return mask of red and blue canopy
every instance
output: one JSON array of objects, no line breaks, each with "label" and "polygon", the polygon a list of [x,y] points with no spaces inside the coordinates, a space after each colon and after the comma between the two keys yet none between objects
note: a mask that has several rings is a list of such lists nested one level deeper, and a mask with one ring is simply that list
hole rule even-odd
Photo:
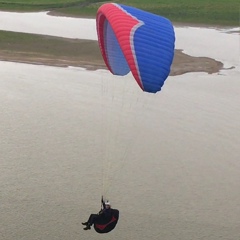
[{"label": "red and blue canopy", "polygon": [[127,75],[130,71],[140,87],[144,91],[154,93],[159,92],[169,74],[174,55],[175,38],[174,29],[171,22],[165,18],[136,8],[119,4],[112,3],[108,3],[102,5],[98,10],[96,20],[99,46],[106,65],[113,75]]}]

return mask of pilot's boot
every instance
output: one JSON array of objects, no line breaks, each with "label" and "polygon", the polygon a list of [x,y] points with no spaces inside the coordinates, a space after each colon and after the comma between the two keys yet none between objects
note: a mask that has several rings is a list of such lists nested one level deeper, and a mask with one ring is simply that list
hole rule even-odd
[{"label": "pilot's boot", "polygon": [[90,224],[87,224],[85,228],[83,229],[86,230],[90,230],[91,228]]},{"label": "pilot's boot", "polygon": [[88,222],[82,222],[82,226],[83,225],[87,226]]}]

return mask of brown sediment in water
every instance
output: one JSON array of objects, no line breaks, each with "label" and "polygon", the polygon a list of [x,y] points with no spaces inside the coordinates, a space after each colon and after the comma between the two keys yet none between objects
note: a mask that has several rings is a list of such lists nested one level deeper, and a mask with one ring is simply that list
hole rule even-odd
[{"label": "brown sediment in water", "polygon": [[216,73],[220,71],[223,67],[223,63],[214,59],[206,57],[194,57],[183,53],[182,50],[176,50],[174,60],[172,66],[170,75],[175,76],[175,75],[179,75],[190,72],[205,72],[209,74]]}]

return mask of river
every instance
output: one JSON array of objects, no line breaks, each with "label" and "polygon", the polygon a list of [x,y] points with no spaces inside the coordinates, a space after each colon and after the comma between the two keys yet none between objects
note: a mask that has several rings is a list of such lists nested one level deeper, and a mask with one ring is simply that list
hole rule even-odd
[{"label": "river", "polygon": [[[236,240],[240,239],[240,148],[240,100],[239,35],[226,28],[221,29],[177,26],[176,31],[176,47],[193,56],[211,57],[224,63],[225,68],[216,74],[190,73],[178,76],[169,77],[161,92],[155,95],[142,93],[130,74],[122,78],[113,76],[104,70],[90,71],[80,68],[63,68],[6,62],[0,62],[0,186],[1,199],[0,210],[0,232],[1,240],[43,240],[109,239],[144,240],[142,239],[181,240]],[[45,13],[14,13],[0,12],[0,29],[54,35],[72,38],[97,39],[93,20],[49,16]],[[98,211],[100,206],[100,195],[106,193],[113,206],[120,210],[120,220],[115,230],[105,235],[100,235],[93,231],[83,231],[81,222],[86,220],[89,214]]]}]

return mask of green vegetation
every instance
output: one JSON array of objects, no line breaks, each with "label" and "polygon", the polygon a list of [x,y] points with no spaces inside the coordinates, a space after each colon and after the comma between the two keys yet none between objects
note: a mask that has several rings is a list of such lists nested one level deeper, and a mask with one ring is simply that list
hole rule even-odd
[{"label": "green vegetation", "polygon": [[[8,31],[4,31],[0,30],[0,43],[1,49],[18,50],[23,52],[27,51],[31,52],[42,53],[51,55],[55,55],[61,57],[66,53],[70,56],[83,55],[88,56],[89,52],[98,52],[100,54],[97,42],[96,41],[73,39],[69,39],[58,37],[43,35],[23,33],[14,32]],[[84,42],[85,48],[79,45]]]},{"label": "green vegetation", "polygon": [[32,11],[49,10],[56,9],[67,8],[73,6],[78,5],[86,1],[82,0],[77,0],[79,1],[70,0],[31,0],[33,1],[25,0],[0,0],[0,9],[2,10],[15,11]]},{"label": "green vegetation", "polygon": [[[240,7],[239,0],[153,0],[149,1],[143,0],[119,0],[115,2],[129,5],[167,17],[173,22],[209,24],[220,25],[239,26]],[[26,0],[0,0],[0,10],[17,11],[27,11],[52,10],[56,13],[79,17],[87,16],[90,17],[94,17],[99,6],[104,3],[103,1],[91,0]]]}]

